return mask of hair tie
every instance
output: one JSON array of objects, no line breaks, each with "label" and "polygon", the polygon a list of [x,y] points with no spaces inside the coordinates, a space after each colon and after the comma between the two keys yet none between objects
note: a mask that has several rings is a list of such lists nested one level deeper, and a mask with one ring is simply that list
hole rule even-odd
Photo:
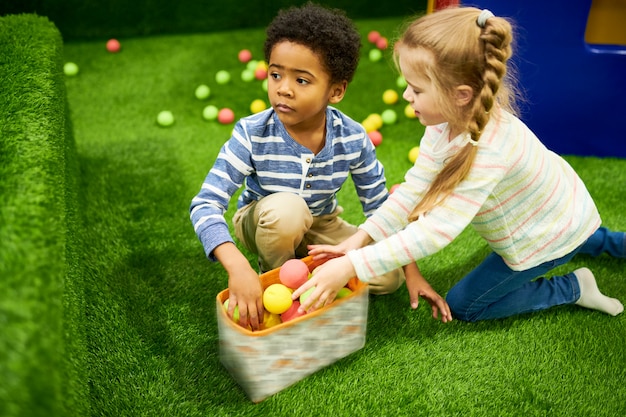
[{"label": "hair tie", "polygon": [[488,19],[495,16],[494,15],[491,11],[487,9],[483,9],[476,20],[477,24],[480,28],[484,28],[487,20]]},{"label": "hair tie", "polygon": [[470,144],[475,147],[478,146],[479,142],[478,140],[474,140],[469,133],[466,133],[465,140],[465,142]]}]

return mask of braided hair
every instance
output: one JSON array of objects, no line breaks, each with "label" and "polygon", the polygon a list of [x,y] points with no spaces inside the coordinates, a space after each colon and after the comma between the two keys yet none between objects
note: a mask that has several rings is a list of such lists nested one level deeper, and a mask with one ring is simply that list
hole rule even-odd
[{"label": "braided hair", "polygon": [[[399,54],[409,54],[416,51],[423,51],[428,59],[410,61],[412,66],[430,80],[438,93],[438,105],[451,130],[466,132],[469,142],[451,158],[433,181],[423,197],[409,215],[409,220],[413,221],[443,202],[469,173],[475,158],[480,137],[491,117],[497,117],[497,110],[504,109],[516,114],[512,79],[507,63],[512,54],[512,26],[506,19],[492,16],[478,24],[477,20],[482,10],[470,7],[452,7],[426,15],[410,23],[394,47],[394,58],[399,67]],[[456,105],[456,88],[462,85],[471,87],[473,93],[470,102],[464,106]]]}]

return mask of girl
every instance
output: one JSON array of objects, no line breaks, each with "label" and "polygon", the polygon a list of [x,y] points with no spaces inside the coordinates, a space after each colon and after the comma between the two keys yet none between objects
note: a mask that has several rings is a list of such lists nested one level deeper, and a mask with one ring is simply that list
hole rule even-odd
[{"label": "girl", "polygon": [[[435,253],[451,243],[470,223],[494,251],[475,269],[457,283],[448,293],[446,299],[453,316],[464,321],[495,319],[566,304],[574,304],[616,315],[623,311],[622,303],[599,292],[593,273],[585,268],[548,279],[543,274],[570,260],[577,252],[596,256],[604,252],[622,258],[626,256],[625,235],[600,227],[601,219],[592,199],[581,180],[565,160],[547,149],[514,114],[511,88],[506,64],[511,55],[512,29],[508,21],[486,10],[464,7],[442,10],[419,18],[410,25],[394,47],[394,59],[408,85],[403,95],[426,128],[418,159],[406,175],[405,181],[353,236],[336,246],[321,245],[309,247],[315,258],[334,257],[319,268],[308,282],[293,293],[294,299],[313,285],[317,287],[301,308],[307,310],[330,304],[339,289],[354,275],[366,282],[372,277]],[[407,280],[412,306],[417,307],[417,289]],[[444,323],[452,318],[440,309]]]}]

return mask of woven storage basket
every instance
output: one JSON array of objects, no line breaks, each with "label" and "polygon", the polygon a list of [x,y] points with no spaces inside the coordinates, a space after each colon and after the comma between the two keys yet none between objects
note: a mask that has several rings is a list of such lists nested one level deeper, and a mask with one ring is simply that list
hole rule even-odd
[{"label": "woven storage basket", "polygon": [[[353,277],[347,285],[353,292],[346,297],[336,300],[330,305],[282,324],[267,329],[254,332],[243,328],[235,323],[227,316],[223,304],[229,297],[228,289],[218,293],[216,300],[220,357],[221,362],[253,402],[259,402],[295,383],[322,368],[362,348],[365,344],[368,304],[368,286]],[[279,268],[260,275],[263,288],[280,281],[278,273]],[[303,259],[311,271],[320,264],[308,257]]]}]

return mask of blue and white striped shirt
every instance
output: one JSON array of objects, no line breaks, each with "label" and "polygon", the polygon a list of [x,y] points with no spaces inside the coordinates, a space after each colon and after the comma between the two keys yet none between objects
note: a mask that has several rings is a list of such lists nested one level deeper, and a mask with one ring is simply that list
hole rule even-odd
[{"label": "blue and white striped shirt", "polygon": [[215,260],[211,252],[220,244],[233,241],[224,216],[231,198],[245,182],[245,187],[237,202],[237,209],[276,192],[289,192],[302,196],[314,216],[332,213],[338,205],[336,195],[350,174],[366,217],[371,215],[388,196],[383,167],[376,157],[375,150],[363,127],[335,108],[328,107],[326,113],[326,141],[324,147],[317,155],[291,138],[273,110],[269,109],[242,119],[236,123],[231,137],[223,146],[200,191],[192,200],[190,210],[191,221],[209,259]]}]

